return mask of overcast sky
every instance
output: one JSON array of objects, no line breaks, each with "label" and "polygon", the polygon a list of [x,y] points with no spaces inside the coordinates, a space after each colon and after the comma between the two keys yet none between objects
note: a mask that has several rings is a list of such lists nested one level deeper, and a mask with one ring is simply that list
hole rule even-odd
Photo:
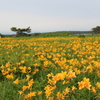
[{"label": "overcast sky", "polygon": [[91,30],[91,28],[95,27],[100,25],[100,0],[0,0],[0,33],[4,34],[8,32],[9,33],[13,33],[15,32],[11,32],[10,28],[12,27],[23,28],[31,27],[33,33],[35,32],[39,32],[58,31],[69,31],[73,30],[78,31]]}]

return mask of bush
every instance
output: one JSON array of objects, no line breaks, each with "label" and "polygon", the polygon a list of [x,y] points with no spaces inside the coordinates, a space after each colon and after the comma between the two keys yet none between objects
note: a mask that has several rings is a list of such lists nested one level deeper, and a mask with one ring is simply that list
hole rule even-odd
[{"label": "bush", "polygon": [[77,36],[80,38],[85,38],[85,35],[81,35],[83,34]]}]

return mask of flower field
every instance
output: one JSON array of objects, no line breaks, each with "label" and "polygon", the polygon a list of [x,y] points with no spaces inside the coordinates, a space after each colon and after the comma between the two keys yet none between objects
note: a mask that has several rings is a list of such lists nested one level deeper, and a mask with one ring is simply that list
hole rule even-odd
[{"label": "flower field", "polygon": [[73,37],[53,37],[51,38],[1,38],[0,41],[0,100],[100,100],[100,37],[87,37],[83,38]]}]

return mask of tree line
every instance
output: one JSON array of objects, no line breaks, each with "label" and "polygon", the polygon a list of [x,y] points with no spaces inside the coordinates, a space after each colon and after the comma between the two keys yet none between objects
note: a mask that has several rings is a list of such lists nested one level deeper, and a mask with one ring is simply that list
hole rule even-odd
[{"label": "tree line", "polygon": [[[31,31],[30,27],[26,28],[21,28],[23,29],[20,28],[12,27],[11,30],[12,31],[16,32],[16,35],[19,36],[24,36],[31,32]],[[92,30],[92,34],[100,34],[100,26],[97,26],[91,29]],[[87,33],[91,33],[91,31],[68,31],[71,33],[78,34],[78,33],[82,34]],[[40,35],[38,34],[34,33],[36,34],[34,35]],[[54,31],[53,33],[55,33]],[[64,33],[63,31],[62,33]],[[60,31],[60,33],[61,33],[61,32]],[[66,32],[65,31],[65,33],[66,33]]]},{"label": "tree line", "polygon": [[[97,35],[100,34],[100,26],[97,26],[91,29],[91,32],[90,31],[66,31],[66,32],[64,32],[62,31],[62,32],[52,32],[51,34],[50,32],[48,32],[48,37],[49,35],[54,36],[54,35],[52,35],[52,33],[57,35],[56,33],[60,33],[60,36],[62,34],[62,35],[64,34],[67,33],[68,35],[71,34],[72,35],[72,34],[77,34],[80,33],[81,34],[87,32],[87,33],[92,33],[93,35]],[[16,32],[16,36],[31,36],[32,35],[32,36],[39,36],[41,33],[35,33],[33,34],[31,33],[31,34],[29,34],[31,32],[31,28],[30,27],[27,27],[27,28],[16,28],[16,27],[13,27],[11,28],[11,31]],[[5,37],[0,33],[0,37]],[[71,33],[73,33],[71,34]]]}]

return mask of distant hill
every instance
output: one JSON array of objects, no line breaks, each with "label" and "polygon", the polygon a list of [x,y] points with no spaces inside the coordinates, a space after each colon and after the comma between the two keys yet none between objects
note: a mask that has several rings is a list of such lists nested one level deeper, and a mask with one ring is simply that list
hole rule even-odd
[{"label": "distant hill", "polygon": [[53,36],[65,36],[74,35],[85,34],[83,35],[87,34],[85,35],[90,34],[92,34],[92,31],[56,31],[54,32],[50,32],[36,33],[31,33],[31,36],[40,36],[44,37]]},{"label": "distant hill", "polygon": [[92,31],[66,31],[74,34],[92,34]]},{"label": "distant hill", "polygon": [[[49,32],[37,33],[31,33],[26,36],[34,36],[37,37],[35,36],[44,37],[50,37],[63,36],[75,35],[84,34],[85,35],[92,34],[92,31],[57,31],[53,32]],[[17,35],[15,34],[5,34],[1,37],[15,37]],[[2,35],[2,34],[1,33],[1,35]]]},{"label": "distant hill", "polygon": [[[59,34],[64,33],[62,34],[66,33],[79,34],[91,34],[93,32],[91,31],[56,31],[54,32],[44,32],[41,34],[53,33],[61,33]],[[33,32],[32,34],[34,34]],[[39,34],[39,33],[38,32],[38,34]]]}]

